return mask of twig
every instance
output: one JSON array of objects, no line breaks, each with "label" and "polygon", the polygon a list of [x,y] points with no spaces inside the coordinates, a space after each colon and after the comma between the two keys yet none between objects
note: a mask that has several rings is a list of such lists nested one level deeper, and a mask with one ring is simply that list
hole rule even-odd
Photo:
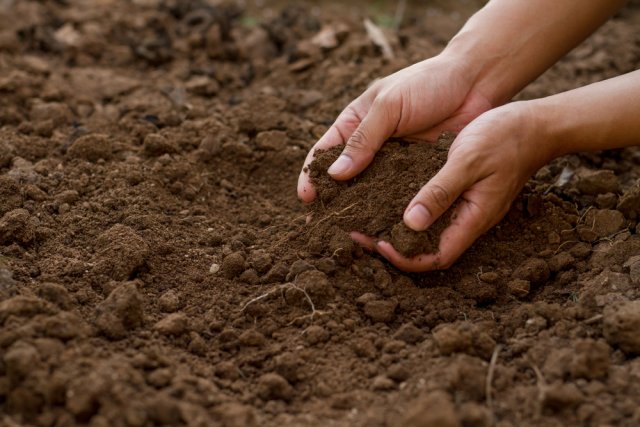
[{"label": "twig", "polygon": [[294,289],[302,293],[309,304],[312,313],[297,317],[290,322],[289,325],[308,318],[313,319],[317,315],[322,315],[327,314],[323,311],[317,310],[310,296],[306,291],[306,290],[292,283],[288,283],[278,286],[263,294],[250,300],[243,305],[240,312],[244,312],[250,305],[260,301],[280,292],[282,297],[286,301],[284,293],[287,289]]},{"label": "twig", "polygon": [[407,1],[405,0],[400,0],[398,3],[394,19],[393,27],[395,31],[398,31],[404,19],[404,16],[406,11]]},{"label": "twig", "polygon": [[373,43],[380,48],[384,57],[389,60],[393,59],[395,56],[392,48],[386,36],[382,30],[369,19],[368,18],[364,20],[364,24],[367,34]]},{"label": "twig", "polygon": [[338,216],[343,213],[351,209],[356,206],[360,202],[356,202],[352,204],[337,212],[333,212],[329,214],[323,218],[317,221],[312,227],[307,230],[310,231],[314,229],[321,223],[335,216]]},{"label": "twig", "polygon": [[601,313],[590,318],[585,320],[584,323],[588,325],[594,324],[603,319],[604,316]]},{"label": "twig", "polygon": [[568,231],[572,231],[576,230],[578,226],[579,226],[586,216],[588,212],[592,209],[593,209],[593,206],[589,206],[585,212],[581,215],[576,224],[576,226],[570,229],[566,230],[561,230],[561,232],[560,233]]},{"label": "twig", "polygon": [[530,362],[532,368],[536,374],[538,390],[538,418],[542,412],[543,403],[546,397],[547,384],[545,379],[540,370],[536,365]]},{"label": "twig", "polygon": [[560,245],[559,246],[554,253],[555,256],[566,244],[575,243],[579,243],[579,241],[567,241],[565,242],[564,242]]},{"label": "twig", "polygon": [[500,352],[502,348],[502,345],[497,345],[494,349],[491,359],[487,375],[485,391],[487,407],[491,409],[493,404],[492,399],[492,384],[498,357]]}]

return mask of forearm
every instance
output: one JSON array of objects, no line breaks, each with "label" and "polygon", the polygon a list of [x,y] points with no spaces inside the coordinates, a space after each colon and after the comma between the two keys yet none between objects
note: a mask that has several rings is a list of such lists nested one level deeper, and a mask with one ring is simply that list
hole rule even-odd
[{"label": "forearm", "polygon": [[541,129],[545,129],[544,141],[550,151],[550,158],[570,153],[584,151],[594,151],[640,145],[640,121],[637,116],[640,109],[640,70],[628,74],[549,97],[527,102],[532,114]]},{"label": "forearm", "polygon": [[445,50],[443,54],[457,57],[469,64],[470,71],[476,75],[474,89],[478,91],[496,107],[508,101],[529,83],[536,78],[601,25],[627,1],[623,0],[523,0],[492,0],[466,23],[462,30],[454,37]]}]

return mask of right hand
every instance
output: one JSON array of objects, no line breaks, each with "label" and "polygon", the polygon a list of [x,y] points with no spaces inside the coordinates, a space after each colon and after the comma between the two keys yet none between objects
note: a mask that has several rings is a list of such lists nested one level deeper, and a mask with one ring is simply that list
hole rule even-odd
[{"label": "right hand", "polygon": [[349,180],[361,172],[369,165],[384,142],[391,137],[401,137],[411,140],[433,142],[444,131],[458,132],[479,115],[493,107],[487,97],[473,89],[475,70],[469,70],[464,61],[441,55],[413,65],[376,82],[342,112],[334,123],[308,154],[298,181],[298,197],[307,204],[315,199],[316,193],[305,169],[313,160],[315,149],[328,149],[337,145],[345,145],[342,153],[327,172],[336,180]]}]

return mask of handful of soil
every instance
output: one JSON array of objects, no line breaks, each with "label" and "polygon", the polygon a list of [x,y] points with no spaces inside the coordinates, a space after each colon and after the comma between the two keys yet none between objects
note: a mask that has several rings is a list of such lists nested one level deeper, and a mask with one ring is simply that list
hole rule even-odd
[{"label": "handful of soil", "polygon": [[445,164],[449,148],[455,136],[445,132],[435,144],[423,143],[410,143],[402,141],[390,141],[385,144],[367,169],[352,180],[341,182],[333,180],[327,173],[327,168],[340,156],[343,146],[337,146],[327,150],[318,150],[314,153],[315,159],[309,166],[310,179],[317,191],[318,196],[311,206],[313,214],[313,222],[323,223],[323,228],[336,226],[345,231],[358,231],[370,236],[388,241],[403,255],[409,257],[424,253],[433,253],[437,251],[441,232],[447,227],[450,221],[451,208],[426,231],[416,232],[405,226],[402,220],[405,208],[422,186],[426,184]]}]

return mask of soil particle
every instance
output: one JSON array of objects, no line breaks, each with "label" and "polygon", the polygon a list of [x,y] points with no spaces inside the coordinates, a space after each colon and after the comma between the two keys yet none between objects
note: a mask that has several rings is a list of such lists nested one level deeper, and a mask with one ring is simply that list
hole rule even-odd
[{"label": "soil particle", "polygon": [[264,400],[282,400],[288,402],[294,397],[295,391],[285,378],[275,373],[269,373],[261,376],[258,380],[256,392],[259,397]]},{"label": "soil particle", "polygon": [[318,192],[318,197],[312,206],[314,220],[309,226],[322,225],[321,229],[326,229],[335,224],[346,232],[358,231],[368,235],[390,241],[400,252],[407,256],[412,256],[422,253],[431,253],[437,250],[440,233],[448,223],[451,212],[448,212],[428,230],[423,232],[413,232],[401,223],[404,210],[415,194],[444,164],[449,146],[454,138],[450,135],[445,135],[439,139],[438,144],[412,144],[401,142],[387,142],[369,167],[355,179],[347,182],[335,182],[326,172],[328,168],[337,158],[343,147],[336,147],[326,151],[317,150],[314,160],[309,167],[309,175]]},{"label": "soil particle", "polygon": [[474,402],[466,402],[461,405],[458,411],[461,423],[463,427],[491,427],[495,426],[494,415],[487,407]]},{"label": "soil particle", "polygon": [[583,259],[590,255],[592,250],[591,244],[584,242],[580,242],[571,247],[568,252],[577,259]]},{"label": "soil particle", "polygon": [[237,278],[242,282],[245,283],[252,285],[258,284],[260,280],[260,278],[258,274],[254,269],[251,268],[246,270]]},{"label": "soil particle", "polygon": [[640,214],[640,182],[637,182],[619,198],[616,209],[624,214],[626,218],[633,219],[637,219]]},{"label": "soil particle", "polygon": [[411,323],[405,323],[394,333],[393,337],[396,339],[401,340],[409,344],[415,344],[420,342],[424,340],[425,336],[424,332]]},{"label": "soil particle", "polygon": [[93,259],[95,273],[105,275],[115,280],[119,281],[128,280],[134,276],[134,273],[144,265],[149,253],[149,245],[137,232],[130,227],[121,224],[117,224],[97,237],[97,242],[99,250],[95,255]]},{"label": "soil particle", "polygon": [[142,298],[137,289],[136,282],[127,282],[114,289],[106,300],[99,305],[96,310],[96,325],[101,332],[109,338],[117,340],[126,337],[128,331],[136,328],[142,325],[143,321],[143,313]]},{"label": "soil particle", "polygon": [[42,299],[29,296],[16,296],[0,302],[0,324],[2,324],[11,316],[30,318],[39,314],[53,314],[58,311],[52,304]]},{"label": "soil particle", "polygon": [[609,370],[611,349],[607,343],[601,340],[583,339],[575,343],[569,369],[572,377],[576,378],[594,379],[603,378],[607,376]]},{"label": "soil particle", "polygon": [[328,341],[330,337],[329,333],[326,329],[321,326],[317,325],[313,325],[306,329],[304,335],[306,340],[309,345],[316,345]]},{"label": "soil particle", "polygon": [[249,256],[248,261],[252,268],[254,268],[258,274],[262,275],[268,272],[272,265],[272,258],[270,254],[264,250],[260,249],[251,251]]},{"label": "soil particle", "polygon": [[4,292],[11,292],[11,291],[17,283],[13,278],[13,273],[8,269],[4,268],[0,268],[0,296]]},{"label": "soil particle", "polygon": [[42,325],[46,335],[50,337],[59,339],[63,341],[68,341],[80,337],[85,337],[90,335],[91,329],[87,323],[75,313],[63,311],[44,320]]},{"label": "soil particle", "polygon": [[298,275],[305,271],[316,269],[313,265],[308,262],[304,260],[296,260],[291,266],[287,275],[286,280],[288,281],[292,281],[296,279]]},{"label": "soil particle", "polygon": [[33,369],[37,368],[40,363],[40,355],[37,349],[32,345],[23,341],[17,341],[8,349],[6,351],[3,358],[5,368],[11,382],[16,384],[29,374]]},{"label": "soil particle", "polygon": [[539,286],[544,284],[550,278],[550,270],[546,261],[539,258],[530,258],[524,262],[514,271],[513,276],[516,279],[529,281],[534,286]]},{"label": "soil particle", "polygon": [[557,272],[571,268],[575,264],[575,259],[570,253],[566,252],[561,252],[549,258],[548,264],[549,268],[552,273],[557,273]]},{"label": "soil particle", "polygon": [[265,345],[267,341],[264,335],[260,332],[254,329],[250,329],[243,332],[238,338],[241,345],[251,347],[261,347]]},{"label": "soil particle", "polygon": [[395,311],[398,305],[398,301],[386,300],[374,300],[366,303],[363,308],[364,314],[370,319],[374,322],[388,323],[392,321],[395,317]]},{"label": "soil particle", "polygon": [[368,339],[363,338],[361,339],[357,339],[351,342],[351,347],[354,352],[358,357],[370,359],[374,359],[377,354],[377,350],[373,342]]},{"label": "soil particle", "polygon": [[256,144],[259,149],[266,151],[280,151],[286,148],[288,143],[288,138],[285,131],[270,131],[260,132],[256,137]]},{"label": "soil particle", "polygon": [[258,425],[254,411],[251,407],[235,402],[227,402],[229,403],[224,403],[215,407],[214,412],[216,416],[222,424],[222,427],[241,427]]},{"label": "soil particle", "polygon": [[165,154],[173,154],[179,151],[178,150],[177,147],[163,136],[162,134],[152,133],[145,136],[143,144],[143,149],[145,154],[150,157],[157,157],[161,156]]},{"label": "soil particle", "polygon": [[161,310],[165,312],[172,313],[180,309],[182,305],[180,300],[180,296],[176,290],[172,289],[166,292],[160,296],[158,300],[158,304]]},{"label": "soil particle", "polygon": [[394,381],[385,375],[378,375],[372,380],[371,389],[374,391],[389,391],[395,389],[396,385]]},{"label": "soil particle", "polygon": [[618,201],[618,196],[613,193],[607,193],[603,194],[600,194],[596,197],[595,202],[596,206],[601,209],[615,209]]},{"label": "soil particle", "polygon": [[190,339],[189,344],[187,348],[189,352],[199,356],[205,356],[208,348],[207,343],[203,337],[196,332],[191,331],[190,335]]},{"label": "soil particle", "polygon": [[531,287],[530,281],[526,280],[519,279],[515,279],[508,282],[507,285],[510,294],[517,298],[525,298],[529,295]]},{"label": "soil particle", "polygon": [[624,263],[623,267],[628,271],[631,282],[635,285],[640,285],[640,255],[634,256],[630,258]]},{"label": "soil particle", "polygon": [[163,335],[174,336],[179,336],[183,334],[188,331],[189,327],[189,320],[187,316],[183,313],[173,313],[168,315],[153,325],[153,329]]},{"label": "soil particle", "polygon": [[20,188],[14,180],[6,176],[0,176],[0,215],[3,215],[22,206],[22,198]]},{"label": "soil particle", "polygon": [[40,122],[51,121],[54,128],[56,128],[64,124],[70,123],[73,117],[72,113],[68,106],[64,104],[55,102],[49,103],[36,103],[32,108],[30,114],[31,119],[35,122]]},{"label": "soil particle", "polygon": [[433,337],[438,348],[443,355],[448,355],[459,352],[488,359],[491,355],[495,347],[496,343],[487,333],[483,331],[477,326],[468,322],[461,322],[456,324],[445,324],[440,326],[434,330]]},{"label": "soil particle", "polygon": [[553,411],[559,411],[573,408],[579,405],[584,400],[584,396],[574,383],[568,383],[556,382],[549,385],[544,388],[543,399],[542,403],[544,407]]},{"label": "soil particle", "polygon": [[585,225],[578,228],[578,232],[582,240],[592,242],[599,238],[603,238],[611,236],[624,228],[626,224],[625,216],[620,211],[614,210],[606,210],[590,210],[585,217]]},{"label": "soil particle", "polygon": [[66,288],[61,285],[53,283],[44,283],[39,286],[37,292],[38,296],[58,306],[59,308],[64,310],[72,308],[73,299]]},{"label": "soil particle", "polygon": [[595,195],[607,193],[617,193],[619,189],[619,182],[617,177],[613,171],[609,170],[584,170],[577,176],[579,177],[577,185],[578,190],[587,195]]},{"label": "soil particle", "polygon": [[403,417],[401,421],[395,424],[396,427],[461,427],[461,423],[456,414],[455,407],[449,395],[444,392],[438,391],[412,401],[406,411],[408,413]]},{"label": "soil particle", "polygon": [[307,270],[299,274],[295,282],[298,287],[306,292],[316,308],[323,308],[335,297],[335,291],[329,282],[327,275],[321,271],[315,270]]},{"label": "soil particle", "polygon": [[91,162],[96,162],[101,159],[108,160],[112,157],[113,151],[112,143],[108,135],[100,134],[89,134],[80,137],[74,141],[67,151],[68,158],[85,160]]},{"label": "soil particle", "polygon": [[220,378],[229,380],[234,381],[239,378],[239,371],[237,366],[233,362],[227,361],[223,361],[219,363],[214,367],[214,372],[216,376]]},{"label": "soil particle", "polygon": [[640,301],[630,301],[615,305],[609,306],[604,309],[603,332],[604,336],[608,343],[621,349],[630,355],[640,354],[640,335],[638,332],[640,329]]},{"label": "soil particle", "polygon": [[[9,166],[14,156],[14,150],[11,145],[4,141],[0,141],[0,169],[4,168]],[[0,183],[0,189],[2,187]],[[0,209],[0,213],[2,212]]]},{"label": "soil particle", "polygon": [[36,225],[34,220],[26,209],[15,209],[5,214],[0,220],[0,244],[5,244],[16,243],[24,245],[28,245],[34,241],[36,237]]},{"label": "soil particle", "polygon": [[274,371],[292,384],[297,382],[303,379],[304,375],[303,368],[304,370],[304,362],[300,356],[291,352],[286,352],[277,356],[274,361]]},{"label": "soil particle", "polygon": [[234,278],[240,275],[245,269],[245,258],[243,252],[235,252],[226,256],[222,262],[220,271],[223,277],[230,279]]}]

